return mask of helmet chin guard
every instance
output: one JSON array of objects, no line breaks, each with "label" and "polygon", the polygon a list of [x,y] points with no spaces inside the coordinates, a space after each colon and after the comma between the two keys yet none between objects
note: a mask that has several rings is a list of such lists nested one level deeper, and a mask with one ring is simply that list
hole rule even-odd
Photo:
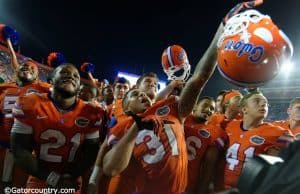
[{"label": "helmet chin guard", "polygon": [[249,41],[250,36],[247,29],[248,29],[249,25],[250,22],[254,23],[258,23],[260,21],[264,18],[270,18],[269,16],[261,14],[261,13],[256,10],[251,9],[244,12],[238,14],[229,19],[224,28],[224,31],[218,42],[218,47],[220,47],[224,39],[228,37],[236,35],[240,33],[242,34],[241,39],[246,43],[250,42]]},{"label": "helmet chin guard", "polygon": [[179,66],[175,66],[171,67],[170,68],[166,70],[164,68],[164,71],[167,75],[168,76],[168,80],[181,80],[185,82],[187,81],[190,75],[190,64],[188,63],[186,63]]}]

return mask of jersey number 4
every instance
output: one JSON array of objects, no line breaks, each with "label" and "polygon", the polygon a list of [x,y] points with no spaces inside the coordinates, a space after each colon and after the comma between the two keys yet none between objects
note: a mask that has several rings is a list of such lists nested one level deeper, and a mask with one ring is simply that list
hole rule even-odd
[{"label": "jersey number 4", "polygon": [[[239,161],[238,155],[240,147],[240,144],[238,143],[233,143],[235,144],[231,145],[227,151],[226,158],[226,160],[229,166],[229,170],[231,170],[233,171],[235,167],[239,164],[240,160]],[[254,153],[255,149],[254,147],[249,147],[243,151],[243,157],[245,157],[244,161],[246,162],[247,161],[252,158],[253,158]]]},{"label": "jersey number 4", "polygon": [[[59,163],[62,162],[62,156],[53,154],[50,154],[49,151],[50,149],[53,150],[66,146],[67,141],[65,135],[60,131],[52,129],[45,130],[47,131],[42,132],[40,137],[41,139],[46,141],[50,141],[52,139],[57,141],[53,142],[53,141],[46,143],[41,144],[40,151],[40,159],[50,162],[55,162]],[[68,157],[68,162],[72,162],[74,160],[76,152],[78,148],[79,147],[81,134],[77,133],[71,138],[70,142],[72,143],[72,146],[69,152]]]}]

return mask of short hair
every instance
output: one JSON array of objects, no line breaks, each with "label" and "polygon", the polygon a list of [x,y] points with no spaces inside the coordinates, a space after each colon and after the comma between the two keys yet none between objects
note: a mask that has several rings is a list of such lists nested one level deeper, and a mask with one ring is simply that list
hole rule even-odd
[{"label": "short hair", "polygon": [[124,77],[117,77],[114,81],[113,85],[113,89],[117,83],[126,84],[128,84],[129,88],[131,86],[129,80]]},{"label": "short hair", "polygon": [[263,93],[258,90],[254,91],[252,91],[245,95],[243,97],[240,101],[239,105],[242,107],[244,107],[246,103],[247,100],[253,96],[257,94],[262,94],[263,96]]},{"label": "short hair", "polygon": [[205,100],[209,100],[215,102],[214,98],[213,98],[209,96],[203,96],[199,97],[199,98],[197,102],[198,105],[201,101],[207,99]]},{"label": "short hair", "polygon": [[295,98],[290,101],[289,107],[290,109],[293,105],[297,104],[300,104],[300,97],[297,97]]},{"label": "short hair", "polygon": [[111,89],[113,92],[113,89],[111,85],[109,85],[105,87],[101,90],[101,95],[103,96],[104,95],[104,91],[107,89]]},{"label": "short hair", "polygon": [[93,85],[89,84],[81,84],[80,86],[80,90],[84,88],[84,87],[89,89],[91,92],[95,92],[95,97],[98,97],[99,95],[99,93],[98,88]]},{"label": "short hair", "polygon": [[241,96],[241,97],[243,96],[240,91],[236,90],[232,90],[234,89],[230,90],[223,94],[223,105],[228,104],[229,104],[231,98],[235,97],[236,96]]},{"label": "short hair", "polygon": [[228,94],[229,90],[222,90],[218,92],[217,97],[220,96],[224,96],[227,92]]},{"label": "short hair", "polygon": [[145,77],[152,77],[156,79],[157,79],[157,82],[159,80],[157,74],[153,72],[147,72],[149,73],[145,73],[141,76],[140,76],[136,82],[137,87],[139,87],[141,83]]},{"label": "short hair", "polygon": [[129,93],[133,90],[137,90],[135,88],[133,89],[131,89],[126,92],[122,101],[122,108],[125,112],[125,106],[128,99]]},{"label": "short hair", "polygon": [[79,73],[79,71],[75,65],[70,63],[64,63],[58,66],[54,69],[49,77],[51,80],[52,80],[57,72],[61,69],[67,66],[71,66],[75,68]]}]

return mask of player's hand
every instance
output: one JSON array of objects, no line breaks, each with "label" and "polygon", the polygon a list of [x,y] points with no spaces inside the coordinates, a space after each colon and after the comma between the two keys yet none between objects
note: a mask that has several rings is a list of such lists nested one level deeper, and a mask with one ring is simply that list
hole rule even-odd
[{"label": "player's hand", "polygon": [[226,15],[223,20],[224,25],[226,24],[229,19],[235,15],[248,9],[252,9],[257,6],[261,5],[263,2],[263,0],[251,0],[253,1],[242,2],[233,7]]},{"label": "player's hand", "polygon": [[143,118],[142,117],[142,122],[151,123],[152,123],[152,129],[154,132],[154,134],[158,134],[159,130],[159,129],[163,128],[164,122],[163,124],[163,120],[162,122],[161,119],[159,119],[156,115],[149,115],[147,116]]},{"label": "player's hand", "polygon": [[170,81],[172,82],[170,83],[173,88],[180,88],[184,86],[184,81],[182,80],[172,80],[174,81]]},{"label": "player's hand", "polygon": [[146,121],[148,120],[143,121],[141,120],[145,117],[139,116],[131,111],[126,111],[126,113],[127,115],[132,117],[134,120],[139,130],[145,130],[143,129],[149,130],[153,130],[153,126],[154,128],[152,121]]}]

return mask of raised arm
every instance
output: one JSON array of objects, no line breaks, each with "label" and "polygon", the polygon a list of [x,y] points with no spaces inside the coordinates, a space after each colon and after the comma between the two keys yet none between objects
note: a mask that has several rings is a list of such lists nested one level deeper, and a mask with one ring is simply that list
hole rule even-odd
[{"label": "raised arm", "polygon": [[16,69],[20,66],[19,65],[16,54],[12,45],[10,38],[8,38],[7,41],[8,49],[10,54],[11,60],[11,65],[14,70],[18,70]]},{"label": "raised arm", "polygon": [[103,161],[103,173],[109,176],[114,176],[120,174],[128,165],[132,155],[133,149],[135,144],[135,140],[137,136],[138,132],[138,128],[136,124],[134,123],[130,128],[128,131],[112,149],[105,154]]},{"label": "raised arm", "polygon": [[183,87],[181,86],[185,83],[181,80],[174,80],[158,93],[155,98],[155,102],[165,99],[171,94],[176,87]]},{"label": "raised arm", "polygon": [[192,77],[189,80],[186,84],[182,91],[179,99],[178,108],[180,118],[182,119],[189,115],[191,112],[197,100],[197,99],[208,80],[211,76],[213,73],[216,66],[217,54],[217,42],[223,31],[223,24],[221,23],[214,37],[214,38],[206,51],[198,63]]}]

